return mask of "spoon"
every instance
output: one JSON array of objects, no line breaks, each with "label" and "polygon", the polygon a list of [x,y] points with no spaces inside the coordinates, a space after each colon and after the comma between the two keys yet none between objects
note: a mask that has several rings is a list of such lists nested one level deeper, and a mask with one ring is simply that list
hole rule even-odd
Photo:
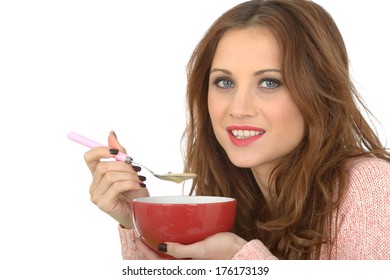
[{"label": "spoon", "polygon": [[[138,165],[142,167],[148,171],[154,176],[160,179],[174,182],[178,184],[186,180],[192,179],[196,177],[197,175],[193,173],[168,173],[163,175],[157,174],[148,168],[143,165],[133,161],[132,157],[129,156],[123,153],[119,152],[115,157],[116,160],[122,161],[129,164],[133,164]],[[68,135],[69,139],[81,144],[90,148],[101,146],[105,146],[74,132],[70,132]]]}]

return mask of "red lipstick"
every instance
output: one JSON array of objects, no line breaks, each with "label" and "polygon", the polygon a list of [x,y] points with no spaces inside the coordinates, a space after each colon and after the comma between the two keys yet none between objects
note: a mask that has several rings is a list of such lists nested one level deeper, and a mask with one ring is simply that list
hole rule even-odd
[{"label": "red lipstick", "polygon": [[226,128],[229,138],[234,145],[241,147],[247,146],[251,144],[259,139],[264,135],[266,131],[263,129],[258,127],[250,126],[237,126],[233,125],[235,126],[229,126]]}]

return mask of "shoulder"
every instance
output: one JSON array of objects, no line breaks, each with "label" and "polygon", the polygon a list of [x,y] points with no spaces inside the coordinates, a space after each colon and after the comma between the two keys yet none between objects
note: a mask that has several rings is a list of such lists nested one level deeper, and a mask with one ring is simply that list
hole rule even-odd
[{"label": "shoulder", "polygon": [[390,164],[384,160],[373,158],[361,158],[351,160],[347,163],[348,177],[346,189],[340,202],[337,221],[337,236],[338,258],[369,259],[386,259],[390,258],[390,222],[389,224],[390,216]]},{"label": "shoulder", "polygon": [[374,158],[359,158],[357,159],[352,159],[347,162],[346,167],[348,174],[348,180],[349,190],[372,191],[379,191],[378,188],[379,186],[381,191],[389,190],[390,186],[390,163],[382,159]]},{"label": "shoulder", "polygon": [[371,215],[385,216],[389,219],[390,209],[390,163],[384,160],[375,158],[360,158],[358,159],[351,159],[346,165],[346,169],[348,173],[345,191],[339,207],[342,213],[353,211],[355,214],[362,215],[366,214]]}]

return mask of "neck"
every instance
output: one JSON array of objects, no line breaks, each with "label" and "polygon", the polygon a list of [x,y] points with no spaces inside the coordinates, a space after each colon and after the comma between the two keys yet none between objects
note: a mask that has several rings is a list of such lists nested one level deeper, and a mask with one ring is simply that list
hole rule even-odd
[{"label": "neck", "polygon": [[268,204],[270,204],[271,198],[269,183],[269,174],[263,174],[257,170],[253,168],[252,171],[252,172],[257,183],[260,189]]}]

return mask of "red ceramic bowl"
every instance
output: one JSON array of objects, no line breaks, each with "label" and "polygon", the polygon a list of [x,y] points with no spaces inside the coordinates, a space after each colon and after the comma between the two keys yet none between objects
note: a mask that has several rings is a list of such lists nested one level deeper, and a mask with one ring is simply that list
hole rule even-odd
[{"label": "red ceramic bowl", "polygon": [[208,237],[219,232],[227,232],[231,231],[235,220],[236,206],[236,200],[233,198],[210,196],[167,196],[163,197],[153,197],[137,198],[133,200],[133,217],[136,229],[144,242],[153,250],[163,257],[171,257],[157,250],[159,243],[170,242],[175,242],[183,244],[191,244],[203,240]]}]

